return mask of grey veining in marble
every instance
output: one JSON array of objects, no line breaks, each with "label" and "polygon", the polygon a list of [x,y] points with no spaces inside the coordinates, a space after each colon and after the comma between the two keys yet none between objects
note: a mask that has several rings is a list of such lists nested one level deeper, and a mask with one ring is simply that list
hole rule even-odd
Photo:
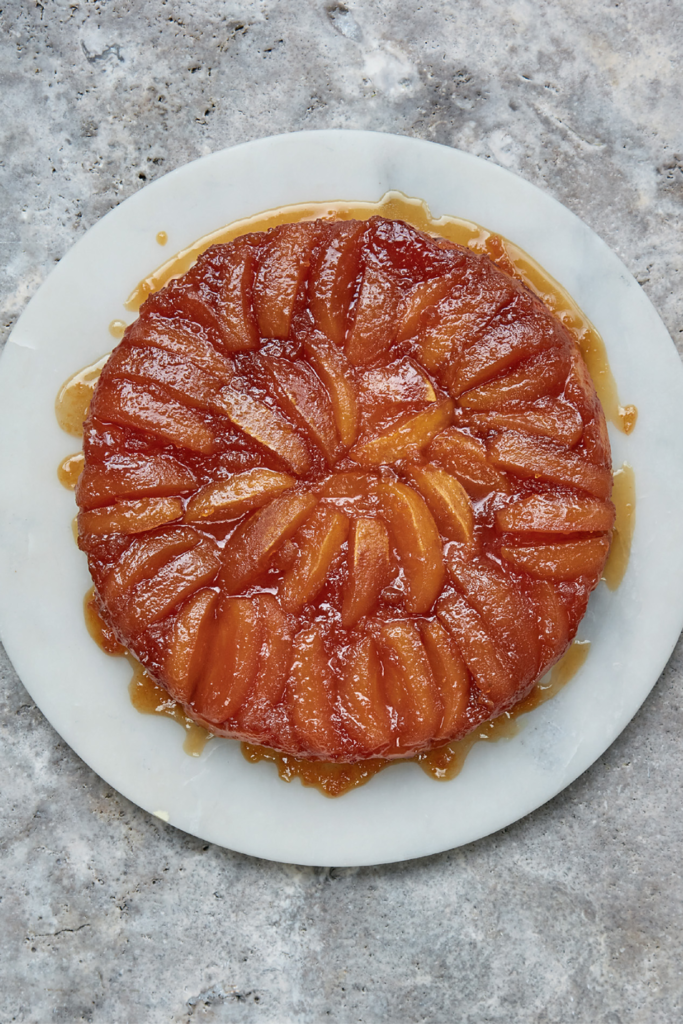
[{"label": "grey veining in marble", "polygon": [[[277,1022],[525,1024],[673,1024],[683,1016],[681,757],[683,652],[680,643],[658,685],[633,723],[590,771],[546,807],[494,837],[451,853],[403,865],[354,871],[305,869],[266,863],[207,846],[146,815],[110,790],[58,739],[26,694],[6,659],[2,661],[2,879],[0,909],[0,1020],[27,1022]],[[302,128],[348,127],[395,131],[460,147],[524,175],[573,209],[613,247],[651,296],[680,350],[683,340],[681,213],[683,209],[683,8],[678,0],[477,0],[333,2],[186,0],[109,2],[8,0],[0,9],[0,196],[0,328],[4,337],[53,264],[98,218],[146,182],[204,153],[255,137]]]}]

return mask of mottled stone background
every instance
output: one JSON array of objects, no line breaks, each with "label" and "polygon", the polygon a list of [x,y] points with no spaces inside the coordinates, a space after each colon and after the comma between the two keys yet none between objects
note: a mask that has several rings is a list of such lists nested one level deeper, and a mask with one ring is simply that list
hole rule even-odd
[{"label": "mottled stone background", "polygon": [[[524,821],[469,847],[414,863],[360,870],[307,869],[261,862],[200,843],[139,811],[93,775],[47,725],[6,661],[2,661],[2,850],[0,1018],[4,1021],[184,1022],[188,1021],[367,1024],[677,1023],[682,1017],[681,749],[683,652],[680,645],[656,689],[618,742],[570,789]],[[512,169],[548,191],[577,213],[613,247],[650,295],[677,344],[683,345],[681,213],[683,209],[683,5],[680,0],[347,0],[252,0],[118,0],[110,2],[7,0],[0,8],[1,195],[0,326],[3,338],[52,266],[104,213],[151,180],[198,156],[248,139],[303,128],[344,127],[388,130],[456,146]]]}]

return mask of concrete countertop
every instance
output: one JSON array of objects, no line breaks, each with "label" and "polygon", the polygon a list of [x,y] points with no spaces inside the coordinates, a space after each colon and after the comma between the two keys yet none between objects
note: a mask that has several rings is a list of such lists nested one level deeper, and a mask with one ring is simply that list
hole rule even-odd
[{"label": "concrete countertop", "polygon": [[[139,811],[94,775],[57,736],[29,698],[4,654],[0,662],[2,735],[0,1019],[25,1022],[275,1022],[526,1024],[666,1024],[682,1019],[681,759],[683,650],[681,644],[637,717],[601,759],[569,789],[528,818],[477,844],[420,861],[366,869],[308,869],[259,861],[204,844]],[[586,221],[621,257],[653,301],[680,350],[683,345],[683,7],[675,0],[443,0],[416,5],[400,0],[296,0],[87,2],[83,0],[8,1],[0,11],[0,195],[0,335],[4,341],[23,308],[60,257],[102,215],[146,183],[198,156],[251,138],[300,129],[349,127],[397,132],[458,147],[513,170],[552,194]]]}]

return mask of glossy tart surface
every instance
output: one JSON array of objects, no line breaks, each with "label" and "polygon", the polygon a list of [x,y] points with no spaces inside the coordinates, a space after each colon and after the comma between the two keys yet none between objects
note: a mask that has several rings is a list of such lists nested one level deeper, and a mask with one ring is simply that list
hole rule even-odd
[{"label": "glossy tart surface", "polygon": [[80,546],[86,552],[103,617],[121,640],[192,716],[213,730],[300,756],[331,761],[403,756],[456,739],[521,700],[572,640],[607,556],[614,517],[610,452],[604,416],[574,338],[533,293],[485,257],[421,233],[401,222],[375,217],[368,221],[294,223],[208,249],[189,272],[150,297],[104,368],[85,425],[85,467],[77,489]]}]

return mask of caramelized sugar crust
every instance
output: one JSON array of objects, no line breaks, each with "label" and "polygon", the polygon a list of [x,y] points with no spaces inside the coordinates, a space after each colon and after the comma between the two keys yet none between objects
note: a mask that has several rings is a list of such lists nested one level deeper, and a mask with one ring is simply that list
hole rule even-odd
[{"label": "caramelized sugar crust", "polygon": [[569,645],[605,563],[614,519],[610,451],[604,416],[577,345],[566,329],[525,286],[485,257],[377,216],[366,222],[311,222],[286,225],[208,249],[189,272],[149,298],[105,367],[85,422],[85,467],[77,489],[80,546],[87,554],[103,617],[119,638],[193,717],[212,730],[308,758],[341,761],[408,755],[459,737],[518,702]]}]

